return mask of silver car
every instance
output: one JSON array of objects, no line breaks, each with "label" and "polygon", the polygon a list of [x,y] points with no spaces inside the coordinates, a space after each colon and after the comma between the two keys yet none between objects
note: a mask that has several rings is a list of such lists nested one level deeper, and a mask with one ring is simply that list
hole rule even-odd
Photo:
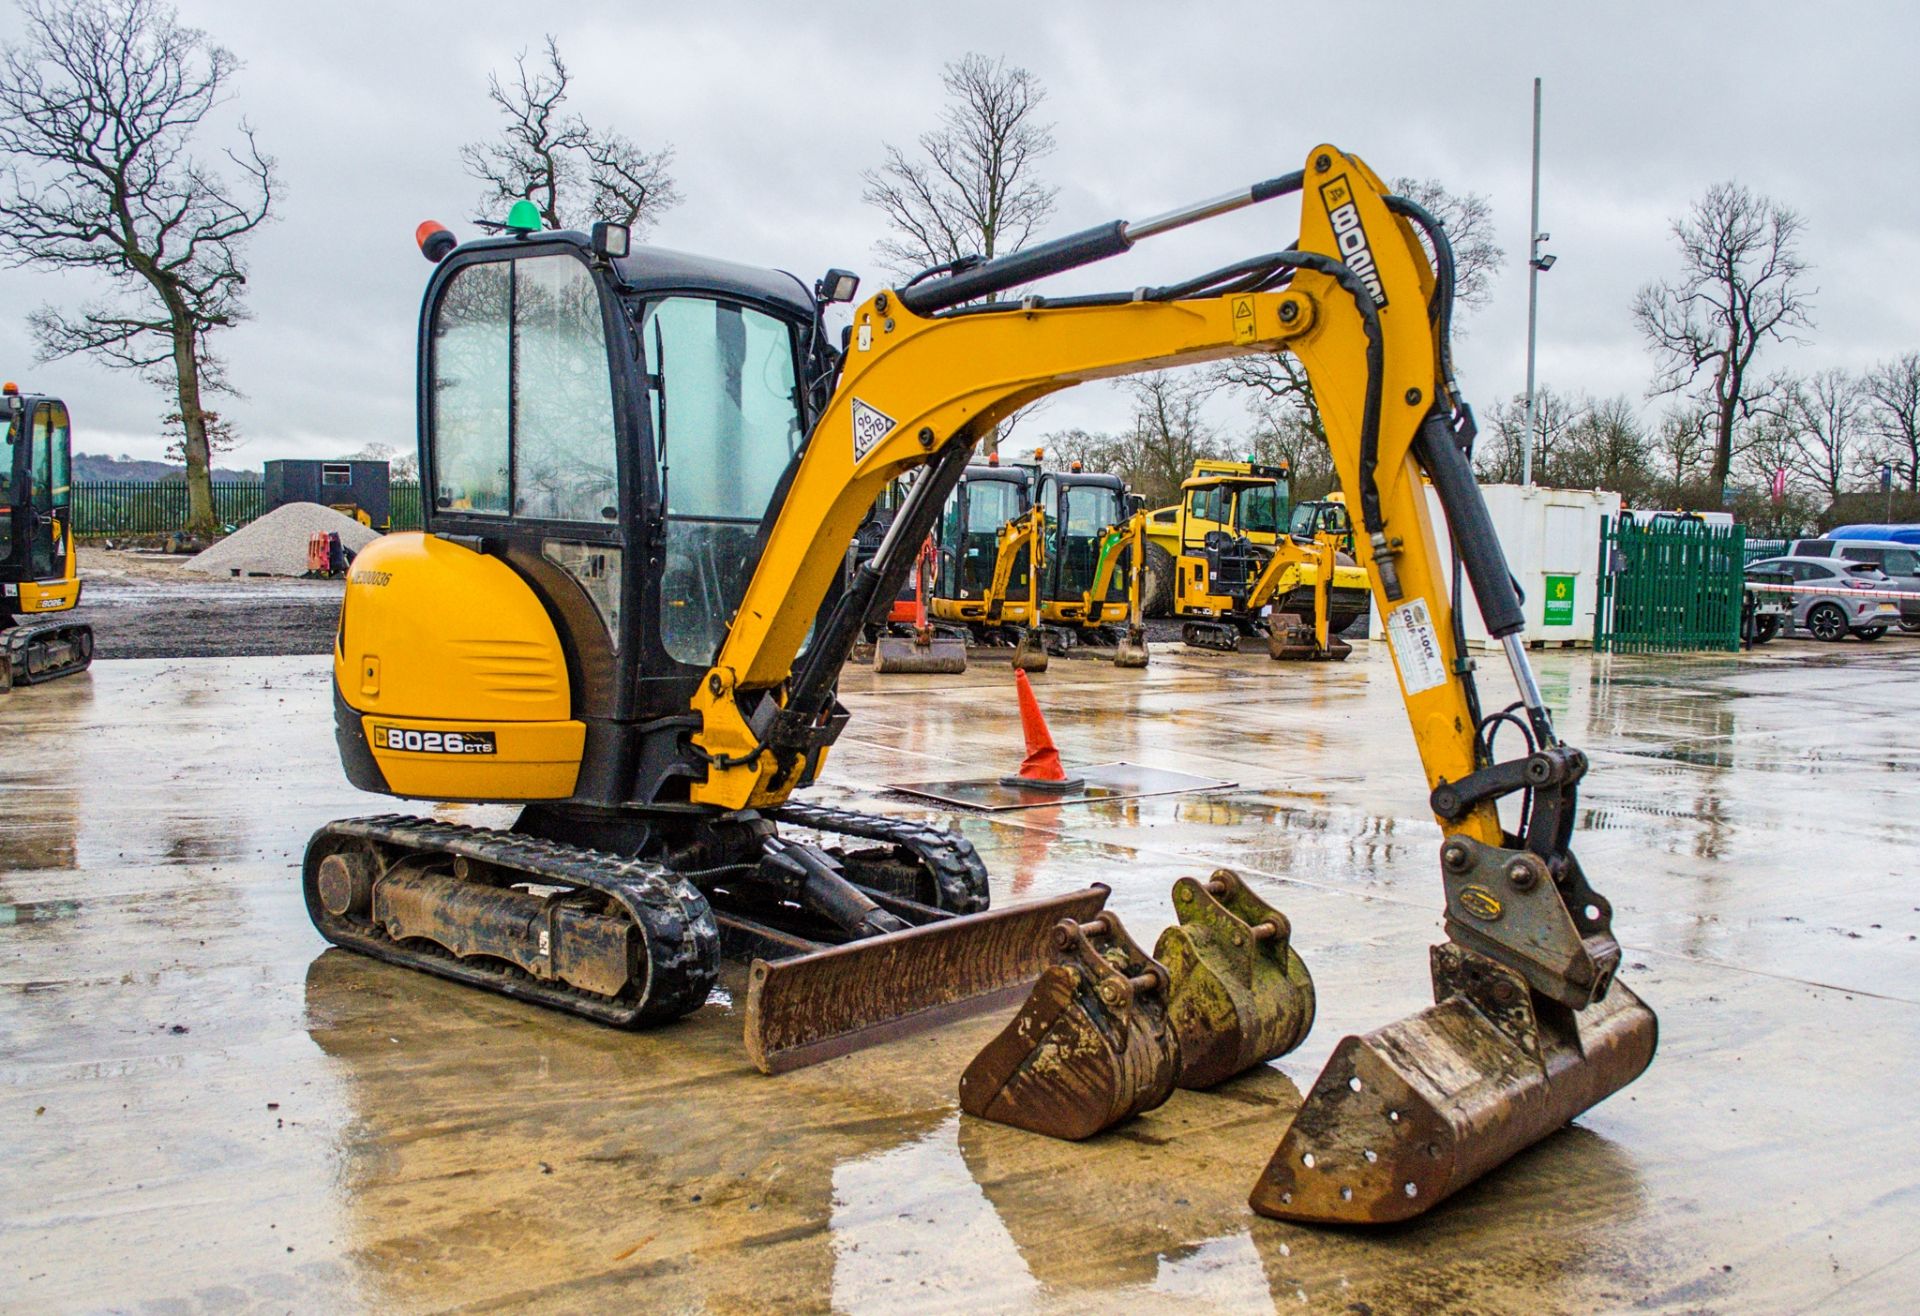
[{"label": "silver car", "polygon": [[1837,558],[1852,562],[1867,562],[1879,567],[1902,591],[1911,591],[1910,596],[1899,600],[1901,631],[1920,632],[1920,547],[1893,541],[1819,538],[1796,540],[1788,550],[1792,556]]},{"label": "silver car", "polygon": [[[1851,563],[1841,559],[1788,556],[1764,559],[1748,564],[1749,588],[1764,592],[1788,591],[1793,599],[1792,626],[1802,628],[1820,640],[1836,642],[1851,634],[1863,640],[1878,640],[1899,620],[1899,588],[1891,578],[1871,563]],[[1784,586],[1772,584],[1783,573],[1792,583]]]}]

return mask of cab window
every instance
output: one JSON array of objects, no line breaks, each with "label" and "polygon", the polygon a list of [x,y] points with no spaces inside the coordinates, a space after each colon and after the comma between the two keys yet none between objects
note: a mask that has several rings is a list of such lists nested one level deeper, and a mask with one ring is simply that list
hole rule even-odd
[{"label": "cab window", "polygon": [[585,264],[564,253],[469,265],[450,278],[436,311],[431,347],[432,445],[436,508],[451,512],[605,524],[617,517],[616,430],[601,301]]},{"label": "cab window", "polygon": [[752,572],[757,530],[775,491],[802,444],[804,432],[792,327],[786,322],[744,306],[709,298],[670,297],[649,303],[642,313],[642,343],[650,376],[649,406],[666,506],[666,561],[661,590],[661,636],[669,655],[683,663],[705,665],[712,660]]},{"label": "cab window", "polygon": [[1279,533],[1281,504],[1277,484],[1246,486],[1240,493],[1239,508],[1239,527],[1242,532]]}]

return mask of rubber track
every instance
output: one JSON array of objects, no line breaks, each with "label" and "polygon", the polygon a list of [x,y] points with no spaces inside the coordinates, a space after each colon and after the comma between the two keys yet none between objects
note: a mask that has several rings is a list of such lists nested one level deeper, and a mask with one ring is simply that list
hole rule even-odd
[{"label": "rubber track", "polygon": [[[302,884],[313,923],[329,940],[348,949],[622,1027],[637,1027],[666,1022],[696,1010],[705,1002],[718,975],[720,958],[718,928],[704,895],[657,864],[513,833],[438,822],[409,815],[382,815],[330,823],[310,839]],[[315,882],[320,856],[346,847],[328,846],[318,856],[315,850],[331,837],[370,843],[411,853],[461,856],[509,871],[534,884],[593,889],[607,894],[641,924],[649,960],[647,995],[637,1002],[585,992],[561,982],[538,979],[508,966],[486,967],[445,952],[425,952],[391,941],[376,924],[350,924],[329,914],[318,900]]]},{"label": "rubber track", "polygon": [[990,902],[988,873],[973,844],[956,832],[921,823],[824,806],[790,802],[771,813],[776,820],[818,831],[895,844],[911,852],[931,875],[938,895],[937,907],[960,915],[986,911]]},{"label": "rubber track", "polygon": [[[86,623],[49,621],[45,623],[25,623],[0,632],[0,645],[11,668],[13,683],[19,685],[37,684],[80,672],[91,666],[93,646],[90,627]],[[34,673],[30,671],[29,650],[36,644],[61,637],[67,632],[85,632],[79,639],[84,655],[80,662]]]}]

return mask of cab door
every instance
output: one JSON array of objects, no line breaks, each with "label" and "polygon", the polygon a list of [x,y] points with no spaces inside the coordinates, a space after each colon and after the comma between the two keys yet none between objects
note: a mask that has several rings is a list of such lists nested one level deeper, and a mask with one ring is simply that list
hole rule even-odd
[{"label": "cab door", "polygon": [[65,578],[71,548],[70,533],[71,497],[70,462],[70,427],[65,405],[56,401],[39,402],[33,410],[27,465],[27,489],[25,527],[27,570],[30,579],[55,580]]}]

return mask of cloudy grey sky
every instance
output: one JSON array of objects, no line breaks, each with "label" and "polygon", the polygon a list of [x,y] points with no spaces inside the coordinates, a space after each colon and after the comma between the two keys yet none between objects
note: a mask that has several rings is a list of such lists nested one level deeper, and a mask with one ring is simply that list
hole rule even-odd
[{"label": "cloudy grey sky", "polygon": [[[972,48],[1028,67],[1046,83],[1058,147],[1046,170],[1060,191],[1053,232],[1151,213],[1295,168],[1321,139],[1363,155],[1381,174],[1426,176],[1491,197],[1508,262],[1489,307],[1470,319],[1458,356],[1467,393],[1483,410],[1523,386],[1530,85],[1546,79],[1543,220],[1560,263],[1543,279],[1540,379],[1558,389],[1641,398],[1651,368],[1627,316],[1634,289],[1675,265],[1667,222],[1711,181],[1735,178],[1801,210],[1809,225],[1802,253],[1815,265],[1817,329],[1806,346],[1773,350],[1772,365],[1861,367],[1920,345],[1919,14],[1906,4],[1336,4],[1006,3],[580,3],[550,7],[488,0],[281,5],[248,0],[184,0],[182,14],[243,58],[235,100],[280,162],[285,198],[251,249],[251,321],[219,340],[244,399],[224,403],[245,441],[229,464],[341,453],[371,442],[412,448],[413,331],[426,267],[411,243],[416,222],[436,216],[467,237],[477,191],[456,151],[494,128],[485,75],[552,30],[575,73],[574,108],[647,144],[672,143],[683,203],[664,218],[652,242],[813,274],[832,264],[855,267],[876,287],[878,216],[860,203],[861,171],[933,123],[941,104],[940,65]],[[88,291],[71,279],[0,270],[0,372],[69,398],[81,450],[158,456],[164,399],[139,380],[81,359],[34,367],[23,312],[42,301],[78,302]],[[1291,238],[1295,203],[1283,201],[1145,245],[1129,257],[1074,276],[1080,286],[1128,287],[1199,271]],[[1087,386],[1053,401],[1035,428],[1117,426],[1127,407],[1108,386]],[[0,39],[16,39],[18,15],[0,8]]]}]

